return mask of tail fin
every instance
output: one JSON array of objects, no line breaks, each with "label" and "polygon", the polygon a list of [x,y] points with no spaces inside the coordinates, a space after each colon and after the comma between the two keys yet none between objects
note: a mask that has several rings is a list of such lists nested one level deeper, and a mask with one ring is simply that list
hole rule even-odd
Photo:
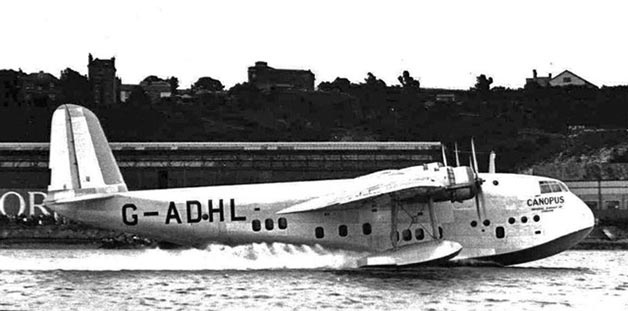
[{"label": "tail fin", "polygon": [[119,192],[126,192],[127,188],[97,117],[89,110],[83,107],[75,105],[61,105],[54,113],[52,118],[49,165],[51,176],[47,200],[52,201],[60,199],[68,199],[86,195],[101,194],[109,194]]}]

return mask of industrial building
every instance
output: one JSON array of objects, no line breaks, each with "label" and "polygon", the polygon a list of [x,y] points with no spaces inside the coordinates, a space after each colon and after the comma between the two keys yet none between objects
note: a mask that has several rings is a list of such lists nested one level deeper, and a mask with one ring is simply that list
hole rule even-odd
[{"label": "industrial building", "polygon": [[[349,178],[380,170],[402,168],[441,160],[440,142],[222,142],[218,143],[192,142],[148,142],[144,143],[110,143],[129,190],[272,182],[342,178]],[[17,214],[20,210],[25,213],[37,213],[45,194],[49,180],[48,159],[48,143],[0,143],[0,213]],[[594,181],[566,180],[566,184],[589,205],[598,219],[613,222],[628,222],[628,180],[598,180]]]}]

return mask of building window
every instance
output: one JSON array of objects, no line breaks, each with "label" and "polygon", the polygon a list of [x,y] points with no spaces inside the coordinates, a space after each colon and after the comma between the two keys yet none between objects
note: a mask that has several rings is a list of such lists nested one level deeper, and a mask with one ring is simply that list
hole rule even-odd
[{"label": "building window", "polygon": [[278,225],[279,229],[283,230],[287,228],[287,222],[286,218],[282,217],[278,219]]},{"label": "building window", "polygon": [[571,77],[563,77],[563,83],[571,83],[572,81]]},{"label": "building window", "polygon": [[370,235],[372,233],[372,229],[370,224],[368,223],[364,223],[362,227],[363,231],[363,234],[366,235]]},{"label": "building window", "polygon": [[274,223],[272,219],[266,219],[265,222],[265,228],[268,230],[273,230],[274,228]]},{"label": "building window", "polygon": [[418,240],[423,240],[425,236],[424,234],[424,230],[420,228],[419,228],[415,230],[415,238]]},{"label": "building window", "polygon": [[168,171],[164,170],[160,170],[159,172],[158,170],[158,188],[161,189],[168,188]]},{"label": "building window", "polygon": [[258,220],[253,220],[252,223],[252,227],[253,231],[257,231],[256,232],[261,230],[261,222]]},{"label": "building window", "polygon": [[348,230],[346,225],[340,225],[338,228],[339,235],[343,237],[347,236],[348,234]]},{"label": "building window", "polygon": [[324,229],[321,227],[316,227],[315,230],[315,237],[318,239],[322,239],[324,236]]},{"label": "building window", "polygon": [[605,201],[605,208],[608,209],[619,209],[620,207],[620,202],[615,200],[610,200],[612,201]]},{"label": "building window", "polygon": [[496,226],[496,237],[500,239],[504,238],[505,236],[505,231],[503,227],[502,226],[498,226],[497,228]]},{"label": "building window", "polygon": [[406,229],[402,231],[402,236],[404,241],[410,241],[412,237],[411,231],[408,229]]}]

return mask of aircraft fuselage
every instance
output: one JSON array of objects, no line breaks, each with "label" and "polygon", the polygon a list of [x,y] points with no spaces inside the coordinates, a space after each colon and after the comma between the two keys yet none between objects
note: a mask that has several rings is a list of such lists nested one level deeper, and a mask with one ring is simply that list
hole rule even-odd
[{"label": "aircraft fuselage", "polygon": [[391,201],[385,197],[372,201],[370,206],[361,208],[282,214],[276,213],[296,204],[346,188],[350,188],[355,179],[205,187],[123,192],[109,198],[82,202],[82,206],[58,204],[53,208],[64,216],[100,227],[128,232],[178,244],[200,246],[210,243],[241,244],[260,242],[278,242],[298,244],[318,244],[329,247],[361,251],[378,252],[388,249],[394,244],[400,246],[442,238],[460,243],[463,249],[455,259],[482,259],[510,264],[537,259],[562,251],[586,236],[593,226],[593,217],[588,207],[572,193],[556,187],[551,192],[541,193],[540,181],[560,183],[549,178],[507,174],[479,174],[484,181],[482,200],[479,209],[474,199],[458,202],[434,202],[436,228],[432,228],[427,204],[423,202],[402,202],[396,218],[396,230],[392,231]]}]

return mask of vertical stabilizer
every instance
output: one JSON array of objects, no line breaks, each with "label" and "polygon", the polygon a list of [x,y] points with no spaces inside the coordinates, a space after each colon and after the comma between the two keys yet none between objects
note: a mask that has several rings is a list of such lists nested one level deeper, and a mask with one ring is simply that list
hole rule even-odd
[{"label": "vertical stabilizer", "polygon": [[83,107],[75,105],[61,105],[54,113],[52,118],[49,165],[51,172],[51,178],[48,190],[49,195],[48,200],[56,200],[62,198],[70,198],[90,194],[104,194],[128,191],[97,117],[89,110]]}]

